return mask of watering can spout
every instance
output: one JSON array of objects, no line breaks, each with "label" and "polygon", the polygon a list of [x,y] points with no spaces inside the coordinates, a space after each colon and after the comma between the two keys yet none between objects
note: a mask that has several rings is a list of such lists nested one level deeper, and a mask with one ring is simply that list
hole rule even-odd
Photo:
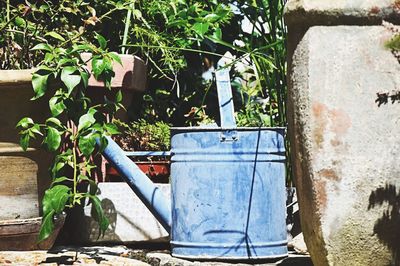
[{"label": "watering can spout", "polygon": [[[108,142],[107,146],[102,153],[105,158],[114,166],[117,171],[146,206],[152,213],[169,234],[170,233],[171,227],[171,206],[167,204],[170,201],[167,201],[159,188],[155,186],[153,182],[141,171],[137,165],[132,162],[125,154],[123,150],[109,137],[106,137]],[[100,140],[98,139],[98,145]]]}]

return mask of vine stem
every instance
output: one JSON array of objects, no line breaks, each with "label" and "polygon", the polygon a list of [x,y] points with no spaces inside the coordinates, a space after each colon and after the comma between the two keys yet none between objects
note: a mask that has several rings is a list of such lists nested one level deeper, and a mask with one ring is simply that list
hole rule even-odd
[{"label": "vine stem", "polygon": [[76,149],[76,140],[74,140],[74,144],[72,149],[73,155],[73,181],[74,185],[73,189],[74,191],[74,195],[76,195],[77,191],[77,166]]}]

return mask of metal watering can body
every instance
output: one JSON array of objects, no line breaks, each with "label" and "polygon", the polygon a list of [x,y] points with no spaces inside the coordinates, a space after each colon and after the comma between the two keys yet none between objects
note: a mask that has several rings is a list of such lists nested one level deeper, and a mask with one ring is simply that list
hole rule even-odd
[{"label": "metal watering can body", "polygon": [[205,127],[171,128],[171,206],[166,205],[166,201],[154,185],[111,139],[103,154],[112,164],[170,234],[171,238],[172,255],[183,258],[196,259],[235,259],[240,260],[277,258],[287,256],[287,241],[285,217],[286,213],[284,128],[237,128],[233,115],[233,103],[230,86],[228,69],[223,69],[216,72],[218,93],[221,116],[221,127]]}]

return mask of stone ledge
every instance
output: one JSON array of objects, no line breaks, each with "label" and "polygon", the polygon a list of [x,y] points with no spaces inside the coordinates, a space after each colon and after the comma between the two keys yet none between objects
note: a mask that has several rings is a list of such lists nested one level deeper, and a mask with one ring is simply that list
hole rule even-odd
[{"label": "stone ledge", "polygon": [[317,25],[324,25],[328,26],[333,25],[380,25],[383,20],[388,21],[394,24],[400,24],[400,0],[361,0],[363,1],[348,0],[289,0],[285,8],[285,20],[286,24],[295,26],[300,25],[308,28],[309,27]]}]

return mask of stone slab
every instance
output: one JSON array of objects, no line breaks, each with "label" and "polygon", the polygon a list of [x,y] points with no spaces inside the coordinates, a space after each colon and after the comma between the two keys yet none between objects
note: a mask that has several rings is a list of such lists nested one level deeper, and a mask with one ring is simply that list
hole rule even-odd
[{"label": "stone slab", "polygon": [[[82,232],[81,237],[83,242],[92,243],[127,243],[147,241],[168,241],[168,234],[165,230],[127,184],[123,182],[108,182],[98,184],[100,192],[98,195],[101,201],[107,217],[110,221],[110,226],[103,237],[98,238],[98,234],[99,230],[98,225],[90,216],[91,210],[91,205],[85,207],[84,212],[84,217],[79,218],[84,220],[80,223]],[[167,201],[170,201],[170,188],[169,184],[157,184],[157,187],[161,190]]]},{"label": "stone slab", "polygon": [[396,0],[313,0],[289,0],[285,8],[285,21],[289,24],[306,24],[310,26],[319,25],[366,25],[381,24],[383,19],[395,23],[400,23],[400,1]]},{"label": "stone slab", "polygon": [[[47,252],[43,251],[19,252],[12,251],[0,252],[0,265],[17,265],[21,266],[42,265],[50,266],[63,265],[104,265],[117,266],[121,265],[147,266],[149,265],[168,266],[227,266],[234,263],[226,262],[204,261],[191,261],[179,259],[172,257],[168,250],[151,251],[138,248],[134,249],[123,246],[58,246]],[[274,262],[247,262],[237,263],[233,265],[241,266],[259,265],[262,266],[285,265],[302,266],[313,266],[309,256],[299,255],[291,252],[288,257]]]},{"label": "stone slab", "polygon": [[141,266],[149,266],[150,264],[144,262],[133,258],[129,258],[129,250],[125,247],[104,247],[95,246],[91,247],[57,247],[48,252],[46,251],[40,251],[20,252],[14,251],[0,252],[0,265],[17,265],[21,266],[42,265],[50,266],[65,265],[97,265],[120,266],[130,265]]},{"label": "stone slab", "polygon": [[315,265],[392,265],[392,256],[399,251],[399,228],[396,204],[390,197],[400,197],[400,168],[398,160],[400,156],[400,102],[381,104],[377,103],[377,93],[387,92],[392,93],[400,90],[400,65],[397,58],[388,50],[384,48],[385,41],[391,38],[393,33],[383,26],[315,26],[308,30],[295,50],[290,71],[289,84],[289,130],[293,151],[293,158],[303,232],[308,249]]}]

